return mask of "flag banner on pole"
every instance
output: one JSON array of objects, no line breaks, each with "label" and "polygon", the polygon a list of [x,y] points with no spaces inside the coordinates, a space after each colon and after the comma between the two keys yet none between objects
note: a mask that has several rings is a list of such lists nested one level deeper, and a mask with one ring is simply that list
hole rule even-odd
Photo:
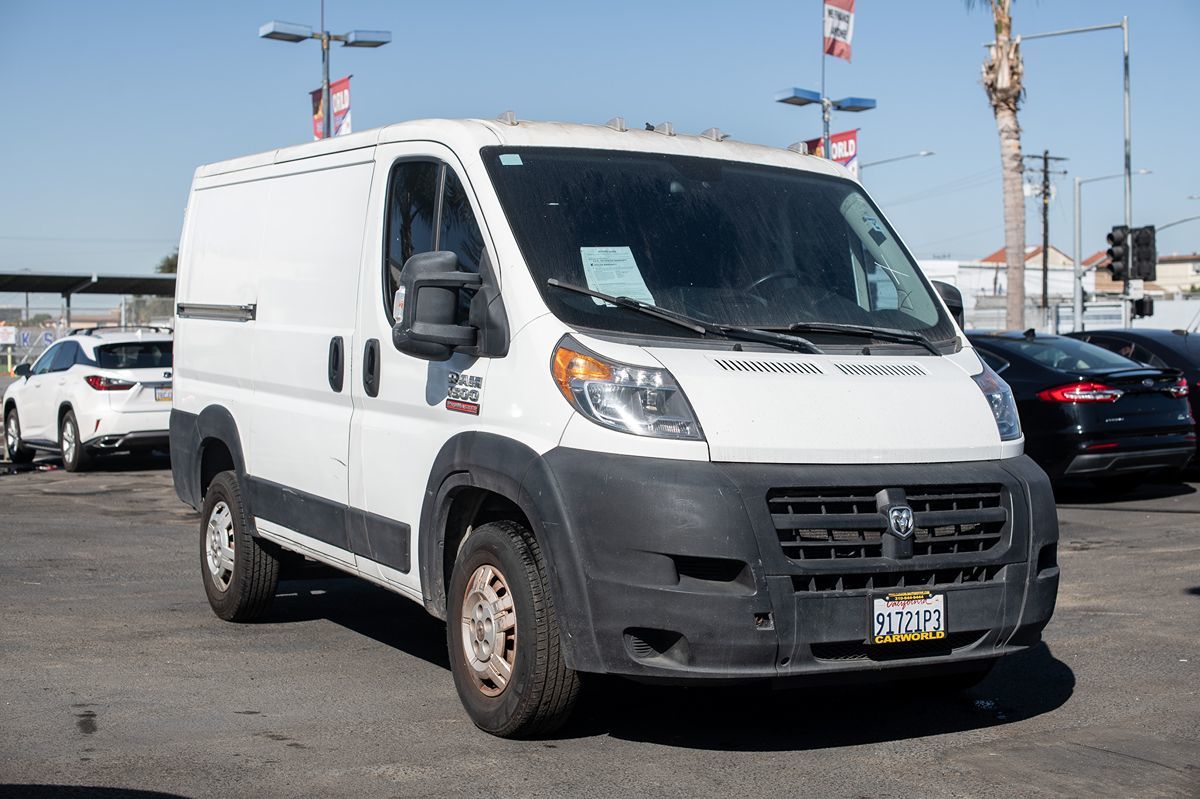
[{"label": "flag banner on pole", "polygon": [[[846,167],[857,180],[858,177],[857,129],[829,135],[832,154],[832,160]],[[816,138],[805,142],[809,153],[821,157],[825,157],[822,138]]]},{"label": "flag banner on pole", "polygon": [[[350,75],[338,80],[330,82],[330,95],[334,113],[333,117],[332,132],[333,136],[352,133],[350,99]],[[310,93],[312,103],[313,131],[314,141],[323,138],[324,120],[324,110],[322,106],[322,90],[318,89]]]},{"label": "flag banner on pole", "polygon": [[824,54],[842,58],[849,62],[851,61],[851,42],[854,24],[854,0],[824,0],[824,35],[823,50]]}]

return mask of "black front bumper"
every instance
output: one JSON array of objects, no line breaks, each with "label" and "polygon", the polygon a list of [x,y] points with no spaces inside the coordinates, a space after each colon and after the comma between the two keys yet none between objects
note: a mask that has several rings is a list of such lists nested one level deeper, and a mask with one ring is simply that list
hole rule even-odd
[{"label": "black front bumper", "polygon": [[[1059,578],[1055,505],[1046,474],[1026,457],[990,462],[869,466],[811,466],[706,463],[606,455],[560,448],[546,453],[543,461],[561,507],[561,520],[550,526],[559,610],[568,638],[568,657],[574,669],[670,681],[750,679],[829,674],[877,674],[910,667],[952,670],[1036,644],[1053,611]],[[786,555],[766,500],[769,490],[788,487],[902,487],[999,485],[1007,515],[1000,538],[988,551],[930,554],[908,558],[858,557],[800,560]],[[870,597],[917,585],[945,594],[949,636],[944,641],[879,646],[867,644]]]}]

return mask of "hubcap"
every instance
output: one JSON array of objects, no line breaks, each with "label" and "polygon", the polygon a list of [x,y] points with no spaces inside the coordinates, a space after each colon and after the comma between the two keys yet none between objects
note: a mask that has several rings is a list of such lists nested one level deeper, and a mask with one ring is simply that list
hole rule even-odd
[{"label": "hubcap", "polygon": [[15,454],[19,443],[19,433],[17,427],[17,421],[15,415],[10,415],[6,423],[6,444],[8,452],[10,456]]},{"label": "hubcap", "polygon": [[517,623],[516,612],[510,590],[502,573],[489,564],[476,569],[468,582],[463,603],[461,623],[461,636],[463,652],[470,668],[470,674],[477,688],[485,695],[494,697],[502,693],[510,682],[515,664]]},{"label": "hubcap", "polygon": [[227,504],[221,500],[214,506],[207,524],[206,547],[206,557],[208,568],[214,584],[221,591],[227,590],[232,579],[234,566],[234,530],[232,514]]},{"label": "hubcap", "polygon": [[62,428],[62,453],[64,461],[73,461],[76,447],[76,435],[74,426],[68,420],[64,420]]}]

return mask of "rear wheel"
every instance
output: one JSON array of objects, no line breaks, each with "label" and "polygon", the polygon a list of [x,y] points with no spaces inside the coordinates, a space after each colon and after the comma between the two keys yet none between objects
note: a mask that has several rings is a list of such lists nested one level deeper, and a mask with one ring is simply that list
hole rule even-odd
[{"label": "rear wheel", "polygon": [[251,535],[252,523],[247,516],[236,474],[230,470],[218,474],[208,488],[201,515],[200,540],[201,574],[207,596],[213,610],[222,620],[243,622],[251,621],[265,614],[273,601],[279,578],[280,554],[276,546]]},{"label": "rear wheel", "polygon": [[21,440],[21,431],[19,419],[16,408],[12,407],[6,415],[5,424],[5,445],[8,459],[14,463],[27,463],[33,460],[35,453],[32,449],[24,446]]},{"label": "rear wheel", "polygon": [[62,459],[65,470],[69,472],[75,472],[80,471],[88,465],[90,458],[80,438],[79,428],[73,411],[68,410],[63,416],[60,425],[60,446]]},{"label": "rear wheel", "polygon": [[467,538],[457,557],[450,582],[447,633],[451,666],[458,694],[473,722],[484,731],[503,737],[527,737],[551,733],[567,720],[579,695],[579,676],[565,664],[548,575],[535,537],[527,527],[509,520],[482,525]]}]

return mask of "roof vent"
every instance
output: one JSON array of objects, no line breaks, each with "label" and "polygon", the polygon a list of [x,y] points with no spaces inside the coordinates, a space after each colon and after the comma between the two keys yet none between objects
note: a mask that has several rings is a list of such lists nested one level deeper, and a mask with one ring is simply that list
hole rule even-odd
[{"label": "roof vent", "polygon": [[625,132],[628,130],[624,118],[620,116],[615,116],[606,123],[606,127],[618,132]]},{"label": "roof vent", "polygon": [[718,127],[710,127],[702,132],[699,136],[715,141],[720,142],[730,137],[729,134],[722,132]]},{"label": "roof vent", "polygon": [[646,123],[645,129],[654,132],[669,136],[676,136],[672,122],[666,121],[657,125],[650,123]]},{"label": "roof vent", "polygon": [[514,111],[508,110],[498,116],[496,120],[508,126],[518,126],[518,121]]},{"label": "roof vent", "polygon": [[809,154],[806,142],[799,141],[788,145],[786,149],[793,152],[803,155],[807,155]]}]

